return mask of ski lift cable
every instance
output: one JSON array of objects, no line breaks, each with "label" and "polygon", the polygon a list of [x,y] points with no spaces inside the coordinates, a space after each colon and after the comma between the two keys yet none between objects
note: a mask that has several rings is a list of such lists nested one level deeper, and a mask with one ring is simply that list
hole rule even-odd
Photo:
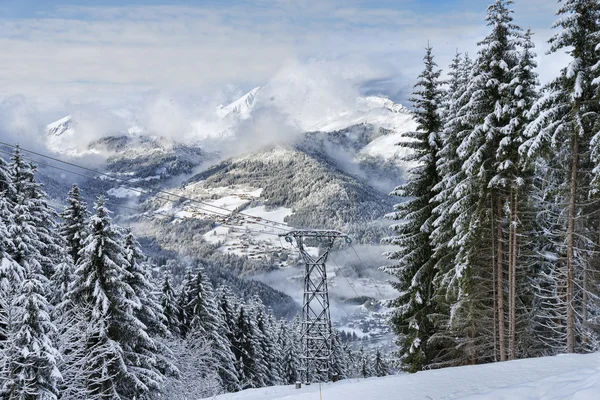
[{"label": "ski lift cable", "polygon": [[[18,148],[23,151],[44,158],[67,165],[100,175],[123,184],[131,184],[125,179],[117,178],[110,174],[106,173],[74,163],[66,161],[15,145],[0,141],[0,145],[7,146],[14,149]],[[267,219],[262,217],[258,217],[244,213],[240,211],[235,211],[229,210],[223,207],[213,205],[197,199],[193,199],[171,192],[159,189],[155,192],[171,196],[173,196],[185,200],[201,204],[205,206],[224,211],[230,214],[237,214],[253,218],[270,223],[271,224],[286,227],[282,228],[277,227],[277,229],[285,230],[290,228],[287,224]],[[152,194],[148,192],[147,194]]]},{"label": "ski lift cable", "polygon": [[340,272],[340,273],[346,281],[352,290],[353,290],[357,297],[360,297],[354,286],[349,280],[348,278],[344,273],[339,265],[331,255],[330,253],[329,257],[337,268],[336,272]]},{"label": "ski lift cable", "polygon": [[377,285],[377,284],[374,279],[371,275],[368,268],[364,262],[359,255],[352,243],[349,243],[350,248],[351,248],[358,259],[370,280],[373,284],[376,290],[379,294],[381,296],[382,300],[386,298],[385,297],[380,290]]}]

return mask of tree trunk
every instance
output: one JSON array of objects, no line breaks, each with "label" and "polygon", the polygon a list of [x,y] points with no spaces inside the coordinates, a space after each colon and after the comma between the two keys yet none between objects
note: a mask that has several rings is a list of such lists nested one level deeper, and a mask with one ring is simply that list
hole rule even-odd
[{"label": "tree trunk", "polygon": [[512,323],[513,297],[512,277],[513,271],[512,267],[513,257],[513,217],[512,213],[513,209],[513,204],[512,189],[511,187],[508,200],[510,212],[508,216],[508,266],[508,316],[508,339],[507,337],[508,345],[508,359],[512,361],[513,337],[513,327]]},{"label": "tree trunk", "polygon": [[[495,245],[494,218],[491,219],[492,251],[492,273],[493,307],[493,324],[494,346],[494,362],[498,362],[498,307],[497,294],[496,281],[497,271],[495,249]],[[493,202],[495,201],[491,197],[490,202],[491,208],[493,211],[494,206]]]},{"label": "tree trunk", "polygon": [[496,284],[498,312],[498,329],[499,341],[500,361],[506,361],[505,338],[504,309],[503,294],[503,244],[502,237],[503,239],[502,230],[502,198],[499,194],[497,201],[497,238],[496,236],[497,244],[497,254],[496,267],[497,271]]},{"label": "tree trunk", "polygon": [[575,132],[572,137],[572,156],[570,186],[568,218],[567,237],[567,271],[566,294],[567,310],[566,343],[568,352],[574,353],[575,349],[574,292],[574,231],[577,182],[578,172],[578,158],[579,146],[577,133]]},{"label": "tree trunk", "polygon": [[516,358],[516,313],[516,275],[517,253],[517,228],[518,216],[517,193],[511,191],[512,203],[512,213],[513,215],[511,227],[512,231],[512,242],[510,274],[511,275],[510,290],[511,301],[510,316],[511,334],[510,343],[510,359],[513,360]]}]

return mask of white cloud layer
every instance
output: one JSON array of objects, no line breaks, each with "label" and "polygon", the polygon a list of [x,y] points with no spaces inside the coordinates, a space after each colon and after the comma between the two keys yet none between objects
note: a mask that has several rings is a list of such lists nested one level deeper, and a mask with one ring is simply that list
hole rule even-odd
[{"label": "white cloud layer", "polygon": [[[97,130],[111,130],[115,121],[97,122],[109,110],[125,107],[131,110],[130,121],[162,134],[172,136],[217,130],[214,107],[228,102],[252,87],[267,84],[261,99],[275,99],[276,107],[262,113],[261,125],[252,129],[264,131],[283,130],[293,133],[298,125],[279,127],[279,121],[289,121],[289,116],[298,115],[300,120],[321,120],[351,106],[359,92],[382,92],[404,102],[422,66],[421,60],[428,41],[433,45],[439,67],[445,68],[456,51],[477,53],[476,43],[488,32],[484,22],[485,7],[480,0],[472,0],[467,12],[459,10],[450,12],[416,11],[417,0],[380,1],[373,7],[374,2],[333,0],[248,0],[235,3],[203,2],[204,6],[63,7],[32,19],[0,19],[0,52],[3,56],[0,73],[0,116],[3,122],[0,137],[21,137],[22,132],[40,132],[47,123],[68,114],[78,115],[80,135],[97,136]],[[524,27],[531,26],[536,31],[541,79],[546,82],[566,63],[561,55],[545,56],[556,4],[549,0],[521,0],[516,3],[516,22]]]}]

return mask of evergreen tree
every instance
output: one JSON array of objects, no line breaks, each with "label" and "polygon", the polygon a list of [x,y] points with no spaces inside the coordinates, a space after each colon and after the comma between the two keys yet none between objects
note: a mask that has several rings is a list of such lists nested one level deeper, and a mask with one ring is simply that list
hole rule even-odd
[{"label": "evergreen tree", "polygon": [[372,369],[375,376],[380,377],[386,376],[390,374],[388,365],[381,355],[381,351],[378,349],[373,360],[373,365]]},{"label": "evergreen tree", "polygon": [[[300,354],[299,343],[299,332],[296,328],[300,326],[294,322],[288,324],[287,321],[281,321],[279,327],[279,339],[280,347],[282,350],[281,356],[282,384],[293,384],[299,380],[299,363],[298,363]],[[332,363],[334,370],[336,363]]]},{"label": "evergreen tree", "polygon": [[555,294],[556,303],[566,305],[565,313],[553,328],[557,336],[561,336],[559,351],[575,352],[587,342],[591,301],[598,294],[596,290],[590,291],[598,277],[590,273],[590,243],[597,245],[598,229],[594,220],[585,217],[591,210],[581,203],[596,201],[597,191],[590,185],[595,184],[594,176],[590,171],[598,164],[597,137],[597,118],[600,108],[596,83],[597,69],[600,55],[597,51],[600,28],[600,2],[593,0],[564,0],[557,13],[559,17],[553,27],[562,29],[550,40],[551,52],[566,51],[571,57],[569,65],[561,71],[560,75],[544,89],[543,94],[530,113],[536,117],[527,129],[528,140],[521,149],[531,161],[540,155],[548,160],[547,166],[561,165],[562,176],[557,181],[568,183],[557,187],[562,216],[554,226],[561,230],[552,232],[551,236],[557,236],[563,244],[558,250],[559,256],[553,268],[564,269],[564,274],[553,274],[557,279],[548,282],[552,287],[546,288]]},{"label": "evergreen tree", "polygon": [[361,345],[358,355],[358,363],[360,376],[364,378],[368,378],[373,376],[374,372],[371,367],[371,361],[369,355]]},{"label": "evergreen tree", "polygon": [[254,370],[255,362],[254,332],[253,327],[244,305],[241,305],[237,314],[233,345],[234,349],[234,355],[236,359],[238,375],[240,383],[241,389],[245,389],[255,387],[255,374]]},{"label": "evergreen tree", "polygon": [[201,337],[208,341],[211,347],[214,360],[213,370],[217,371],[221,384],[226,390],[235,391],[239,390],[239,381],[235,363],[236,361],[235,356],[231,349],[231,343],[227,335],[228,328],[225,322],[222,318],[210,282],[205,281],[202,269],[200,269],[197,274],[195,279],[189,287],[190,303],[188,304],[189,314],[192,318],[190,335],[196,337]]},{"label": "evergreen tree", "polygon": [[18,146],[11,157],[10,172],[14,188],[12,204],[20,204],[27,207],[28,218],[31,222],[32,232],[36,239],[38,254],[37,258],[47,279],[51,279],[55,271],[55,267],[62,263],[68,262],[64,249],[64,241],[57,231],[57,221],[58,214],[49,206],[47,196],[42,187],[35,179],[36,167],[26,162]]},{"label": "evergreen tree", "polygon": [[429,340],[437,350],[429,366],[442,366],[454,363],[458,356],[456,338],[451,331],[451,308],[456,302],[459,291],[458,278],[455,267],[455,260],[457,256],[457,245],[454,241],[455,235],[455,221],[461,216],[455,206],[456,200],[454,191],[458,183],[465,179],[461,161],[457,154],[462,139],[471,128],[465,116],[465,106],[469,100],[467,91],[473,64],[469,57],[457,54],[450,67],[448,88],[445,99],[445,118],[438,161],[436,166],[440,180],[433,190],[435,195],[433,200],[437,205],[433,210],[435,218],[431,239],[435,251],[436,267],[437,272],[434,278],[434,297],[438,312],[432,315],[436,331]]},{"label": "evergreen tree", "polygon": [[425,68],[418,81],[412,100],[415,106],[415,118],[418,123],[418,131],[405,135],[411,140],[401,144],[414,151],[405,160],[418,163],[410,172],[408,183],[395,189],[391,194],[408,199],[396,206],[396,212],[390,217],[401,222],[393,227],[398,236],[386,239],[388,243],[400,246],[400,250],[389,254],[388,258],[398,260],[396,265],[386,268],[387,272],[399,278],[393,286],[402,294],[390,304],[395,308],[391,324],[400,337],[399,346],[407,370],[413,372],[420,370],[430,362],[432,356],[427,347],[429,339],[433,333],[433,326],[429,316],[435,311],[435,305],[432,300],[433,294],[433,281],[436,263],[431,241],[434,218],[432,211],[436,205],[433,200],[433,189],[439,182],[439,176],[436,168],[440,146],[440,134],[442,127],[440,109],[443,92],[439,78],[441,71],[437,70],[433,57],[432,48],[428,46],[425,58]]},{"label": "evergreen tree", "polygon": [[111,222],[108,211],[104,204],[104,200],[101,196],[95,206],[96,214],[90,218],[89,234],[80,253],[81,259],[75,272],[74,280],[67,295],[68,299],[79,311],[83,310],[87,329],[84,339],[84,353],[85,361],[82,366],[81,377],[83,379],[87,398],[142,398],[159,389],[164,377],[158,369],[156,355],[158,348],[153,339],[149,336],[147,327],[140,320],[136,311],[140,309],[142,302],[124,277],[130,278],[132,274],[128,270],[128,254],[122,246],[123,237],[119,231]]},{"label": "evergreen tree", "polygon": [[171,333],[175,335],[180,335],[178,318],[179,312],[179,308],[175,294],[170,282],[170,274],[165,272],[161,293],[160,302],[165,318],[165,322],[166,326]]},{"label": "evergreen tree", "polygon": [[504,245],[508,234],[503,224],[505,217],[505,207],[509,194],[505,185],[505,169],[515,164],[505,158],[515,154],[501,149],[513,142],[507,138],[516,103],[513,84],[515,69],[519,61],[518,46],[521,40],[520,28],[513,23],[511,6],[513,2],[509,0],[498,0],[488,7],[486,20],[491,29],[490,34],[479,44],[480,50],[465,95],[468,99],[461,112],[469,129],[464,132],[456,152],[462,164],[463,173],[453,188],[454,203],[452,207],[457,215],[453,225],[456,236],[450,241],[456,249],[454,277],[448,279],[456,286],[451,312],[451,330],[462,353],[457,363],[471,363],[491,361],[498,357],[495,343],[499,342],[500,359],[506,359],[506,346],[505,280],[505,265],[509,259],[508,252]]},{"label": "evergreen tree", "polygon": [[15,322],[12,327],[11,342],[5,354],[7,369],[7,378],[0,391],[3,398],[29,400],[50,400],[57,399],[58,393],[58,383],[62,378],[57,366],[59,355],[53,339],[56,329],[50,319],[48,303],[45,292],[45,278],[39,269],[39,264],[29,263],[25,278],[21,284],[17,296],[11,304],[15,315]]},{"label": "evergreen tree", "polygon": [[178,305],[178,309],[179,313],[177,318],[179,322],[179,330],[182,337],[185,338],[191,328],[192,315],[191,314],[189,308],[192,299],[193,293],[191,293],[193,282],[193,278],[191,270],[188,268],[186,271],[186,275],[184,280],[181,286],[181,289],[177,299]]},{"label": "evergreen tree", "polygon": [[84,240],[86,239],[88,234],[87,229],[87,222],[89,215],[87,205],[81,195],[80,190],[77,184],[73,184],[72,188],[68,194],[67,201],[67,205],[60,216],[63,221],[60,227],[60,232],[66,242],[67,251],[75,265],[78,263]]}]

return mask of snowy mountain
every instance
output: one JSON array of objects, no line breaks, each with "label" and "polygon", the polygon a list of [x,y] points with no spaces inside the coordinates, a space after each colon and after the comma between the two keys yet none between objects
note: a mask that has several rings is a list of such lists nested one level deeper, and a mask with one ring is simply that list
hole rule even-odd
[{"label": "snowy mountain", "polygon": [[255,104],[256,100],[258,94],[262,88],[260,87],[256,87],[246,94],[228,105],[225,106],[221,105],[217,107],[216,114],[221,118],[247,119],[250,117]]},{"label": "snowy mountain", "polygon": [[517,400],[521,399],[552,400],[596,400],[600,391],[600,354],[569,355],[451,368],[377,378],[344,380],[339,382],[305,386],[296,390],[293,385],[253,389],[217,396],[216,400],[300,400],[316,398],[354,400],[411,400],[434,399],[463,400]]},{"label": "snowy mountain", "polygon": [[72,117],[73,116],[69,115],[56,121],[46,126],[46,132],[48,136],[53,137],[58,137],[64,135],[62,134],[71,135],[74,131],[72,125]]},{"label": "snowy mountain", "polygon": [[[203,134],[171,135],[167,137],[138,124],[115,123],[112,117],[119,121],[137,121],[130,111],[110,112],[111,123],[97,127],[102,137],[86,142],[86,132],[95,126],[77,123],[77,115],[63,118],[47,126],[47,143],[53,151],[76,157],[93,155],[104,161],[102,181],[81,182],[81,187],[90,200],[99,195],[106,195],[124,223],[133,224],[139,236],[147,238],[155,254],[174,251],[187,257],[203,257],[204,252],[216,250],[221,256],[234,256],[246,261],[229,269],[229,273],[256,276],[299,301],[301,269],[296,251],[278,238],[284,227],[340,229],[352,236],[356,243],[372,246],[375,257],[366,261],[372,271],[385,263],[377,246],[381,237],[386,236],[389,223],[381,219],[397,201],[387,196],[393,187],[402,182],[407,166],[401,159],[404,150],[395,145],[403,134],[416,128],[410,111],[388,99],[377,97],[361,97],[347,110],[333,113],[326,119],[312,119],[299,114],[290,115],[290,122],[307,132],[293,138],[226,159],[207,148],[224,148],[250,132],[246,130],[270,107],[292,110],[299,105],[293,103],[279,104],[269,96],[268,87],[258,87],[236,100],[212,111],[215,124],[202,124]],[[392,297],[393,293],[384,276],[374,280],[353,270],[362,269],[357,260],[345,260],[340,267],[330,265],[332,302],[344,303],[353,316],[336,316],[337,326],[360,336],[389,336],[389,328],[377,324],[377,310],[363,307],[362,303]],[[68,189],[69,179],[47,178],[49,191],[60,199]],[[194,200],[189,202],[156,191],[167,191]],[[271,277],[280,272],[286,274],[284,279],[275,282]],[[264,224],[264,219],[275,221],[282,225]]]}]

